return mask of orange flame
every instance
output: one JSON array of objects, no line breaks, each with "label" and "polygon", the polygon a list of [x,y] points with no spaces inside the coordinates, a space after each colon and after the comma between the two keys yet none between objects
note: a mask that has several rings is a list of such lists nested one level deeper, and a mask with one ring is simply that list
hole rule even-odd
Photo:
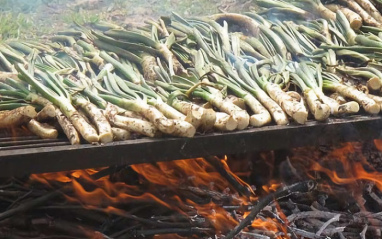
[{"label": "orange flame", "polygon": [[364,167],[366,166],[369,168],[371,168],[366,159],[361,155],[357,155],[358,161],[349,160],[348,156],[352,153],[355,153],[360,151],[358,144],[354,143],[346,143],[343,147],[333,150],[328,156],[327,160],[336,161],[340,162],[343,168],[343,172],[344,176],[339,176],[336,169],[331,169],[323,167],[322,165],[316,162],[313,163],[311,170],[325,173],[331,180],[334,183],[342,185],[347,184],[352,184],[360,180],[364,180],[372,182],[377,186],[379,190],[382,190],[382,173],[375,171],[370,172],[366,171]]},{"label": "orange flame", "polygon": [[275,192],[281,185],[280,183],[274,180],[272,180],[267,184],[269,185],[263,185],[262,188],[264,191],[268,193]]},{"label": "orange flame", "polygon": [[382,151],[382,139],[376,139],[375,138],[374,143],[376,147],[379,151]]},{"label": "orange flame", "polygon": [[[231,171],[227,163],[227,156],[221,162],[225,170],[233,176],[241,184],[247,187],[251,190],[252,194],[251,198],[241,197],[227,181],[225,178],[220,175],[212,165],[202,158],[161,162],[154,164],[142,164],[132,165],[131,168],[140,175],[140,182],[144,187],[129,185],[123,182],[111,182],[107,176],[100,180],[95,180],[90,176],[98,170],[78,170],[74,171],[33,175],[29,178],[34,181],[49,185],[53,182],[66,183],[70,183],[72,190],[65,196],[70,203],[80,204],[85,208],[91,210],[96,210],[111,214],[127,217],[129,213],[117,207],[118,205],[137,201],[154,203],[178,212],[184,215],[191,211],[207,219],[210,226],[214,228],[217,234],[223,234],[238,225],[238,219],[233,217],[231,213],[224,209],[222,205],[211,202],[201,205],[189,199],[178,196],[177,194],[182,188],[195,187],[227,193],[232,197],[231,205],[238,206],[248,205],[250,201],[256,199],[255,194],[249,185]],[[282,229],[278,222],[268,219],[265,221],[257,220],[253,223],[253,227],[262,228],[276,232]],[[176,235],[155,236],[155,238],[183,238]],[[275,190],[278,186],[275,182],[269,186],[269,190]],[[165,195],[158,191],[162,187],[166,189]]]}]

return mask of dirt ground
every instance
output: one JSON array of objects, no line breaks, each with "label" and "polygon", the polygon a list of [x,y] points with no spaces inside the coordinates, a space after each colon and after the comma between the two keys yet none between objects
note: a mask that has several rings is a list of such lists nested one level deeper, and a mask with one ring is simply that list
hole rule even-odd
[{"label": "dirt ground", "polygon": [[60,30],[64,30],[70,28],[74,19],[78,22],[95,22],[101,20],[105,20],[124,25],[143,25],[145,20],[152,19],[156,19],[163,15],[167,16],[174,12],[186,17],[207,15],[217,13],[220,11],[239,12],[247,11],[253,4],[251,0],[194,0],[190,1],[170,0],[50,0],[0,0],[0,8],[1,14],[0,18],[4,24],[0,24],[1,34],[3,39],[13,37],[29,38],[42,37],[45,35],[50,35]]}]

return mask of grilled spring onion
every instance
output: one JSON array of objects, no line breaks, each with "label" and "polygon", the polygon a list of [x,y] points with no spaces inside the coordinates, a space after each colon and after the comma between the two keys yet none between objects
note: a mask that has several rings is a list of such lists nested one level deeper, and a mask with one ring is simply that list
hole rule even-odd
[{"label": "grilled spring onion", "polygon": [[[275,10],[277,12],[283,12],[287,13],[288,17],[291,14],[300,16],[306,19],[311,19],[315,16],[309,12],[306,11],[293,5],[288,2],[277,0],[279,1],[271,0],[257,0],[256,3],[258,5],[267,8],[267,9],[262,12],[263,14],[268,12],[269,11]],[[252,16],[252,14],[248,14],[246,15]]]},{"label": "grilled spring onion", "polygon": [[[136,85],[121,79],[117,76],[109,73],[104,80],[105,85],[108,91],[125,98],[129,99],[139,99],[138,94],[134,91],[136,91],[143,95],[145,101],[159,110],[164,116],[168,118],[168,121],[173,123],[174,127],[174,131],[170,133],[173,135],[187,137],[193,137],[196,132],[196,129],[190,123],[186,122],[186,116],[181,113],[170,106],[168,104],[164,103],[160,96],[150,89],[145,84],[145,87]],[[142,79],[143,85],[145,81]]]},{"label": "grilled spring onion", "polygon": [[214,127],[219,130],[222,131],[231,131],[235,130],[238,126],[238,124],[236,120],[231,116],[225,113],[221,112],[216,112],[216,120],[214,124]]},{"label": "grilled spring onion", "polygon": [[[219,83],[228,87],[234,94],[242,99],[245,103],[254,113],[253,115],[249,116],[249,122],[252,126],[259,127],[270,123],[271,117],[269,113],[251,93],[241,88],[235,81],[235,80],[229,77],[224,77],[222,67],[228,63],[221,59],[220,63],[216,63],[221,66],[220,68],[216,66],[212,67],[212,71],[208,74],[212,77]],[[231,106],[232,109],[237,110],[235,114],[232,110],[230,114],[237,120],[239,124],[238,129],[242,129],[247,124],[246,121],[242,120],[239,121],[237,115],[240,115],[240,113],[245,111],[240,111],[240,107],[234,107],[235,104],[227,100],[223,100],[223,104],[227,106]],[[240,77],[229,68],[225,68],[225,72],[229,71],[231,76],[235,76],[236,79]],[[223,110],[224,112],[229,113],[228,109]],[[247,115],[245,113],[243,117]]]},{"label": "grilled spring onion", "polygon": [[49,125],[45,123],[41,123],[34,119],[31,119],[27,124],[27,128],[33,133],[43,139],[53,139],[57,138],[58,134],[58,132],[54,127]]},{"label": "grilled spring onion", "polygon": [[62,112],[62,111],[57,108],[56,109],[56,118],[62,129],[65,134],[69,140],[72,145],[76,145],[80,144],[80,138],[78,133],[76,129],[71,122]]},{"label": "grilled spring onion", "polygon": [[327,8],[334,12],[340,11],[345,15],[349,22],[352,29],[357,30],[359,30],[362,25],[362,19],[360,15],[346,7],[340,5],[334,4],[330,4],[326,5]]},{"label": "grilled spring onion", "polygon": [[109,94],[98,94],[107,101],[125,109],[142,114],[146,118],[155,125],[155,127],[164,133],[171,134],[174,132],[175,128],[174,122],[168,119],[159,111],[154,107],[149,105],[142,100],[133,100],[125,99],[115,95]]},{"label": "grilled spring onion", "polygon": [[[308,113],[303,103],[293,98],[281,89],[279,85],[275,83],[271,82],[269,77],[265,75],[261,76],[258,72],[257,65],[253,64],[250,69],[252,74],[257,82],[269,95],[275,102],[277,102],[284,111],[287,114],[294,119],[297,123],[301,124],[305,124],[307,120]],[[278,75],[277,78],[283,77]]]},{"label": "grilled spring onion", "polygon": [[30,119],[34,118],[37,114],[34,107],[29,105],[25,105],[27,106],[23,106],[10,110],[6,110],[0,111],[0,128],[9,128],[21,125],[28,122]]},{"label": "grilled spring onion", "polygon": [[[148,77],[148,81],[151,82],[155,81],[157,79],[157,75],[153,68],[157,66],[155,57],[152,56],[146,53],[140,53],[139,57],[137,56],[131,57],[132,53],[127,54],[127,51],[124,55],[138,63],[141,64],[144,74]],[[188,118],[175,110],[164,103],[157,99],[155,100],[149,100],[148,102],[156,107],[168,117],[172,119],[187,120]],[[114,43],[122,47],[123,46],[131,45],[131,43],[116,41],[109,37],[99,34],[94,33],[101,39],[110,43]],[[134,77],[130,76],[137,73],[130,70],[130,73],[127,75],[129,80],[138,83],[146,84],[139,81],[146,81],[138,75]],[[142,92],[147,92],[153,97],[157,97],[154,92],[150,92],[147,88],[145,89],[138,86],[134,86],[135,90]],[[146,49],[147,47],[140,45],[136,45],[136,50],[140,50],[148,52],[153,51],[153,49]],[[110,58],[106,53],[102,52],[101,51],[101,55],[110,62],[116,61]],[[178,124],[179,126],[184,128],[186,126],[183,124]],[[132,69],[130,65],[126,65],[127,69]],[[121,49],[117,50],[119,52],[126,50]],[[191,135],[192,130],[188,130],[189,134]],[[110,49],[116,47],[112,46],[109,46]],[[114,65],[119,66],[115,62]],[[124,84],[123,82],[118,84]],[[140,49],[144,47],[144,49]]]},{"label": "grilled spring onion", "polygon": [[[214,110],[205,108],[186,100],[188,100],[188,96],[181,92],[181,89],[169,83],[172,82],[172,78],[168,73],[162,66],[163,65],[159,64],[154,69],[159,79],[152,84],[153,90],[158,91],[162,98],[168,102],[166,103],[173,107],[180,112],[186,115],[185,121],[189,122],[196,128],[201,128],[201,130],[206,131],[211,130],[213,127],[216,119],[216,115]],[[179,99],[180,96],[184,99]]]},{"label": "grilled spring onion", "polygon": [[115,127],[110,128],[112,129],[113,139],[115,141],[122,141],[127,140],[131,138],[131,133],[127,130]]},{"label": "grilled spring onion", "polygon": [[[199,75],[203,75],[203,68],[208,61],[210,61],[217,66],[212,66],[212,74],[215,70],[214,78],[219,82],[219,79],[225,85],[238,96],[242,98],[255,114],[251,117],[244,111],[237,107],[233,104],[228,102],[224,103],[222,102],[218,104],[214,102],[219,109],[220,106],[222,111],[232,115],[238,122],[238,129],[243,129],[247,127],[249,123],[258,127],[267,124],[271,119],[269,114],[263,106],[248,92],[235,85],[235,83],[227,81],[222,77],[223,71],[232,78],[239,78],[238,74],[233,72],[231,67],[226,60],[221,57],[217,48],[211,49],[209,48],[198,30],[194,29],[194,34],[199,45],[203,48],[204,52],[200,51],[195,55],[196,61],[196,69]],[[230,46],[223,46],[225,52],[232,55],[227,49]],[[228,36],[226,34],[225,38],[229,40]],[[238,38],[233,38],[235,39],[239,42]]]},{"label": "grilled spring onion", "polygon": [[[83,88],[82,92],[94,103],[98,105],[102,109],[104,109],[103,114],[108,120],[112,125],[130,131],[151,137],[157,136],[157,128],[151,123],[143,119],[138,119],[129,115],[131,117],[122,116],[116,117],[118,113],[122,113],[122,110],[115,105],[109,103],[98,95],[93,92],[88,88],[81,85],[66,78],[63,82],[69,86],[77,88]],[[119,102],[117,99],[113,98],[118,103],[127,101],[122,98]],[[85,105],[89,103],[84,102]]]},{"label": "grilled spring onion", "polygon": [[326,90],[333,91],[331,92],[336,92],[346,97],[354,100],[358,102],[364,109],[367,113],[372,114],[377,114],[379,113],[381,109],[379,105],[375,101],[371,99],[365,94],[354,87],[352,86],[348,86],[341,83],[341,79],[337,76],[331,73],[324,72],[323,75],[323,88]]},{"label": "grilled spring onion", "polygon": [[336,15],[337,17],[336,21],[339,25],[341,29],[341,31],[345,37],[347,42],[351,45],[355,45],[356,43],[356,39],[357,35],[351,27],[349,22],[346,17],[341,11],[337,11]]},{"label": "grilled spring onion", "polygon": [[121,63],[112,57],[104,51],[101,51],[100,53],[100,57],[101,57],[105,60],[110,63],[122,73],[123,75],[136,84],[140,84],[140,79],[136,74],[131,66],[125,65]]},{"label": "grilled spring onion", "polygon": [[233,24],[241,26],[243,29],[247,29],[248,31],[252,36],[257,37],[259,33],[259,28],[260,24],[251,18],[247,16],[241,14],[233,13],[222,13],[218,14],[215,14],[211,16],[209,16],[210,19],[219,22],[225,21],[229,24]]},{"label": "grilled spring onion", "polygon": [[369,15],[379,22],[381,22],[382,20],[382,16],[380,12],[378,10],[370,0],[355,0]]},{"label": "grilled spring onion", "polygon": [[[194,125],[194,127],[198,126],[202,131],[207,131],[212,130],[215,124],[217,116],[216,117],[216,112],[212,109],[207,109],[191,102],[183,101],[179,101],[175,100],[171,105],[178,110],[184,114],[187,115],[186,117],[190,117],[190,120],[185,121],[189,122]],[[199,119],[200,117],[200,121],[194,123],[193,119]]]},{"label": "grilled spring onion", "polygon": [[271,42],[277,53],[283,57],[283,59],[286,59],[287,55],[287,48],[282,39],[274,32],[272,30],[261,25],[259,25],[260,33],[260,35],[264,38],[268,39]]},{"label": "grilled spring onion", "polygon": [[[199,73],[199,75],[203,75],[205,73],[209,73],[209,75],[214,77],[218,81],[224,81],[224,77],[220,77],[221,71],[217,72],[213,72],[220,68],[227,74],[231,77],[239,79],[239,76],[229,69],[232,67],[217,53],[215,48],[215,53],[208,47],[201,34],[197,29],[188,29],[187,33],[195,35],[197,42],[206,53],[208,53],[204,55],[213,56],[210,61],[217,66],[214,66],[214,71],[201,73],[202,69],[196,69]],[[227,85],[230,90],[240,97],[246,97],[242,99],[244,99],[249,107],[254,111],[255,115],[251,116],[250,121],[252,125],[260,126],[268,123],[270,119],[269,114],[265,108],[250,94],[241,89],[237,86],[235,86],[236,82],[232,82]],[[224,31],[217,29],[219,33],[220,37],[222,37],[223,46],[221,47],[227,51],[231,47],[224,45],[224,41],[229,43],[228,35],[224,35]],[[240,119],[243,123],[239,123],[239,128],[243,128],[247,124],[245,120]],[[220,109],[228,113],[236,112],[234,110]],[[204,65],[204,63],[198,63],[195,65]],[[204,57],[198,57],[199,61]],[[187,26],[183,26],[183,29],[188,27]],[[233,104],[231,108],[235,108]],[[214,28],[218,28],[215,25]]]},{"label": "grilled spring onion", "polygon": [[[170,98],[169,103],[181,112],[191,107],[200,110],[202,114],[201,125],[201,130],[209,130],[213,127],[218,129],[222,131],[231,131],[237,128],[238,123],[231,115],[221,112],[215,112],[212,108],[211,102],[201,106],[192,103],[184,102],[186,101],[181,102],[176,100],[171,100]],[[183,79],[183,84],[178,84],[177,82],[173,82],[170,84],[166,82],[158,81],[154,82],[157,86],[161,87],[170,93],[171,91],[170,97],[177,92],[181,92],[185,93],[187,92],[190,96],[199,97],[207,101],[207,103],[209,98],[207,94],[212,94],[211,93],[199,87],[193,87],[197,83]],[[229,123],[231,126],[224,126]],[[236,125],[233,129],[232,125]],[[198,91],[197,95],[194,93]],[[192,89],[190,92],[190,87]]]},{"label": "grilled spring onion", "polygon": [[[198,85],[193,83],[187,86],[190,88],[186,90],[188,94],[192,95],[194,97],[200,98],[208,102],[215,107],[224,112],[230,115],[237,123],[237,127],[242,129],[248,126],[249,122],[249,117],[247,113],[235,105],[229,102],[224,102],[223,97],[220,91],[211,87],[204,86],[209,83],[202,83]],[[227,119],[229,117],[224,117]],[[226,122],[225,120],[221,122]],[[218,118],[215,119],[218,120]]]},{"label": "grilled spring onion", "polygon": [[[91,143],[99,141],[99,137],[93,127],[86,122],[78,113],[71,103],[64,95],[65,94],[63,89],[60,89],[63,94],[61,95],[58,94],[38,81],[31,75],[27,71],[22,65],[18,64],[15,66],[19,73],[19,78],[26,81],[36,89],[42,95],[54,104],[59,107],[61,111],[70,121],[74,126],[80,133],[85,140]],[[53,87],[54,82],[51,82]]]},{"label": "grilled spring onion", "polygon": [[56,116],[55,107],[51,104],[47,104],[43,109],[38,112],[35,118],[36,120],[40,122],[40,121],[44,121],[48,119],[54,118]]},{"label": "grilled spring onion", "polygon": [[[192,125],[197,129],[201,126],[204,117],[205,117],[203,108],[186,101],[178,99],[177,97],[180,96],[184,97],[185,95],[179,91],[175,91],[171,93],[167,91],[159,86],[157,86],[158,91],[161,91],[160,95],[168,100],[165,102],[170,106],[177,110],[177,111],[182,113],[181,117],[178,119],[188,122]],[[211,127],[213,127],[213,121]]]},{"label": "grilled spring onion", "polygon": [[[231,90],[238,92],[242,91],[241,96],[246,102],[246,103],[252,110],[255,114],[251,116],[251,125],[255,125],[266,124],[270,122],[269,113],[278,125],[284,125],[289,123],[289,122],[285,114],[282,110],[258,85],[250,76],[244,66],[244,63],[238,58],[233,55],[228,53],[230,59],[234,61],[234,65],[238,73],[238,74],[231,70],[228,64],[224,61],[219,61],[220,67],[233,79],[235,83],[240,85],[245,90],[257,98],[250,97],[252,96],[247,94],[243,90],[237,89],[238,87],[234,85],[230,87],[231,83],[227,86],[231,88]],[[258,101],[262,102],[260,105]]]},{"label": "grilled spring onion", "polygon": [[[156,41],[140,34],[135,32],[123,30],[110,30],[103,33],[106,35],[117,39],[128,40],[126,41],[137,42],[142,43],[157,50],[163,58],[168,64],[173,64],[174,72],[179,75],[186,74],[186,72],[183,66],[176,57],[171,51],[168,44],[164,44],[158,41]],[[171,38],[175,37],[174,35],[170,35],[169,38]],[[171,39],[168,40],[171,41]]]},{"label": "grilled spring onion", "polygon": [[314,116],[315,119],[319,121],[324,121],[329,117],[330,113],[330,107],[327,105],[322,103],[317,96],[313,90],[305,85],[304,81],[296,74],[292,73],[291,76],[294,80],[295,84],[299,86],[303,92],[304,96],[304,98],[306,101],[311,112]]},{"label": "grilled spring onion", "polygon": [[367,87],[371,90],[380,90],[382,86],[382,73],[375,69],[370,67],[353,68],[347,67],[337,67],[337,70],[347,75],[359,78],[363,78],[367,80]]},{"label": "grilled spring onion", "polygon": [[158,133],[160,133],[158,131],[153,124],[149,122],[144,120],[136,119],[118,115],[112,115],[108,114],[108,117],[111,123],[114,127],[117,127],[125,130],[134,132],[138,132],[143,135],[145,135],[149,137],[155,137],[159,135]]},{"label": "grilled spring onion", "polygon": [[304,95],[304,97],[312,114],[313,114],[316,120],[320,121],[324,121],[329,117],[331,109],[327,104],[321,102],[315,91],[312,87],[316,87],[316,92],[319,87],[315,83],[314,75],[311,73],[309,68],[303,63],[297,65],[295,72],[290,74],[293,79],[295,84],[300,87]]},{"label": "grilled spring onion", "polygon": [[103,143],[107,143],[112,142],[113,138],[113,137],[110,124],[99,108],[92,103],[87,100],[83,97],[78,95],[76,95],[72,97],[72,101],[76,107],[78,107],[85,111],[86,114],[92,122],[96,127],[98,132],[100,142]]},{"label": "grilled spring onion", "polygon": [[[61,110],[57,108],[48,100],[37,94],[30,92],[22,83],[15,79],[7,78],[5,82],[9,85],[0,84],[2,88],[6,88],[0,91],[2,95],[10,96],[22,99],[32,103],[37,104],[44,107],[35,118],[35,119],[39,120],[43,120],[50,115],[55,115],[56,118],[64,132],[67,136],[71,143],[72,144],[80,144],[80,139],[78,133],[73,125],[70,121],[66,116],[62,114]],[[54,110],[54,112],[51,111]]]},{"label": "grilled spring onion", "polygon": [[[313,66],[308,68],[304,67],[306,72],[311,73],[311,79],[315,77],[316,81],[306,81],[306,83],[310,85],[315,92],[317,96],[322,102],[326,104],[331,108],[331,112],[333,115],[352,114],[357,113],[359,110],[359,105],[358,103],[354,101],[346,102],[347,101],[342,102],[338,102],[327,96],[323,93],[323,88],[322,69],[320,65],[315,65],[317,66]],[[309,71],[309,68],[310,68],[311,71]],[[304,64],[301,65],[305,66]],[[314,72],[314,77],[313,75]]]},{"label": "grilled spring onion", "polygon": [[380,25],[382,24],[373,17],[364,9],[356,2],[358,1],[350,0],[341,0],[341,2],[345,3],[348,7],[354,11],[362,17],[363,21],[367,24],[373,26],[378,27],[382,26]]}]

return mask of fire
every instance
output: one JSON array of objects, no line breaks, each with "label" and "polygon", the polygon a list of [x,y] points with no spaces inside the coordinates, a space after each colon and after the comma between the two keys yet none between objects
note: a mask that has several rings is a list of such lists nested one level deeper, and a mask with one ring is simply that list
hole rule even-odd
[{"label": "fire", "polygon": [[375,183],[379,190],[382,190],[382,174],[378,172],[372,172],[370,173],[365,170],[362,164],[358,163],[356,163],[351,167],[351,171],[348,172],[349,176],[347,177],[342,178],[338,176],[337,172],[324,168],[320,165],[319,164],[315,164],[312,169],[316,171],[322,172],[329,176],[333,183],[344,185],[342,184],[352,184],[359,180],[365,180],[370,181]]},{"label": "fire", "polygon": [[198,159],[181,160],[177,160],[169,162],[160,162],[155,165],[149,164],[142,164],[132,165],[133,169],[151,183],[159,185],[174,187],[178,187],[182,185],[188,185],[197,187],[200,186],[206,186],[211,189],[220,190],[224,190],[230,186],[224,178],[209,164],[202,158],[196,158]]},{"label": "fire", "polygon": [[[85,190],[83,186],[75,180],[72,181],[74,195],[75,193],[76,197],[84,205],[96,206],[100,206],[107,205],[105,206],[114,205],[120,203],[124,203],[131,202],[137,200],[144,202],[149,202],[154,201],[168,208],[173,208],[169,204],[159,199],[153,195],[149,193],[144,193],[140,195],[133,195],[127,192],[126,188],[116,185],[112,188],[109,186],[113,186],[109,183],[105,183],[105,187],[100,186],[92,191]],[[104,188],[109,188],[109,190],[105,190]]]},{"label": "fire", "polygon": [[78,170],[66,172],[45,173],[39,174],[33,174],[29,177],[33,182],[33,180],[38,181],[45,184],[49,184],[49,181],[56,181],[64,183],[72,182],[73,178],[77,178],[77,179],[81,177],[91,181],[90,176],[91,175],[98,172],[105,168],[101,168],[97,169],[92,169]]},{"label": "fire", "polygon": [[262,188],[265,192],[269,193],[274,192],[281,186],[281,184],[275,180],[271,180],[268,184],[269,185],[263,185]]},{"label": "fire", "polygon": [[382,139],[376,139],[375,138],[374,143],[376,147],[379,151],[382,151]]},{"label": "fire", "polygon": [[[322,172],[330,178],[333,183],[341,185],[349,184],[353,184],[358,181],[363,180],[375,183],[379,190],[382,190],[382,173],[375,171],[367,161],[361,154],[357,154],[357,162],[352,161],[348,158],[350,154],[359,152],[359,145],[352,143],[346,143],[340,148],[336,149],[329,154],[326,161],[331,160],[334,166],[335,162],[339,163],[342,168],[339,173],[337,168],[329,168],[322,166],[319,162],[314,162],[312,165],[311,170],[318,172]],[[366,166],[369,170],[369,171],[365,169]],[[339,176],[340,172],[343,176]]]},{"label": "fire", "polygon": [[[188,238],[212,237],[219,238],[236,227],[250,214],[250,211],[265,195],[257,196],[251,186],[234,172],[240,172],[248,178],[249,171],[245,162],[240,162],[241,166],[235,165],[232,171],[230,166],[233,162],[226,156],[222,159],[216,159],[220,166],[241,185],[249,189],[251,195],[241,195],[216,168],[215,162],[201,158],[181,160],[151,164],[139,164],[133,165],[128,169],[131,174],[127,180],[107,176],[100,178],[95,177],[101,169],[77,170],[75,171],[30,175],[30,184],[41,184],[43,188],[63,188],[65,204],[115,217],[123,218],[130,222],[148,222],[154,224],[168,223],[169,227],[174,224],[189,224],[194,228],[203,228],[208,230],[186,236],[181,233],[161,231],[152,234],[152,228],[143,223],[139,229],[130,233],[147,233],[154,238],[158,239],[171,238],[177,239]],[[350,191],[351,195],[362,195],[361,185],[363,181],[372,182],[375,187],[382,192],[382,173],[374,170],[362,154],[362,149],[360,143],[347,143],[338,148],[331,149],[324,153],[310,148],[295,149],[285,165],[292,168],[295,179],[301,180],[310,179],[318,181],[324,192],[335,196],[336,189],[333,184],[341,185]],[[287,238],[291,227],[296,227],[295,221],[288,222],[292,208],[286,209],[285,206],[295,202],[276,197],[275,200],[260,212],[252,222],[244,229],[243,234],[259,231],[268,233],[271,238]],[[266,194],[276,195],[280,190],[285,188],[283,174],[278,178],[273,178],[261,187]],[[271,175],[278,170],[271,162],[275,162],[273,153],[261,153],[260,157],[264,162]],[[83,226],[83,234],[91,238],[97,238],[101,235]],[[376,148],[382,149],[382,141],[374,140]],[[286,176],[293,177],[289,171]],[[131,175],[135,179],[130,182]],[[160,212],[154,215],[152,211]]]},{"label": "fire", "polygon": [[[91,177],[102,169],[82,170],[64,172],[37,174],[30,177],[31,182],[38,182],[47,185],[53,185],[54,182],[71,185],[70,189],[65,196],[69,203],[82,205],[85,209],[100,211],[107,213],[124,217],[130,213],[117,207],[123,205],[131,203],[139,203],[152,205],[154,203],[162,207],[170,209],[183,215],[193,212],[198,216],[208,220],[207,224],[211,226],[215,229],[217,234],[222,234],[239,223],[234,217],[219,204],[211,201],[207,203],[201,203],[177,194],[181,191],[191,190],[194,188],[198,188],[202,194],[215,191],[222,192],[222,196],[230,198],[230,203],[237,206],[248,205],[250,199],[246,197],[238,195],[228,181],[219,174],[212,165],[202,158],[197,159],[179,160],[168,162],[161,162],[154,164],[142,164],[132,165],[131,168],[139,175],[140,180],[138,185],[130,185],[123,182],[113,182],[107,177],[95,180]],[[225,170],[230,174],[234,175],[229,168],[225,158],[221,162]],[[246,182],[235,176],[238,182],[252,190]],[[252,196],[254,199],[254,192],[252,191]]]},{"label": "fire", "polygon": [[221,207],[212,202],[209,203],[204,205],[200,205],[190,200],[186,200],[189,205],[193,205],[196,209],[197,210],[197,214],[206,218],[210,220],[209,221],[216,230],[217,234],[219,234],[223,232],[226,232],[228,228],[234,228],[238,223],[230,214],[230,213],[225,210]]}]

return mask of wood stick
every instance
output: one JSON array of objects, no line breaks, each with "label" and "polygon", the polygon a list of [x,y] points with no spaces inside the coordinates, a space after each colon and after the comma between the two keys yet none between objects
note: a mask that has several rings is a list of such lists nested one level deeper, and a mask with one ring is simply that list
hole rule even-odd
[{"label": "wood stick", "polygon": [[338,214],[336,215],[332,218],[330,219],[322,225],[322,227],[316,232],[316,236],[319,236],[317,237],[321,236],[321,235],[323,232],[331,223],[339,221],[341,214]]},{"label": "wood stick", "polygon": [[61,190],[57,190],[46,194],[43,196],[27,202],[25,202],[21,204],[17,207],[11,209],[4,212],[0,213],[0,221],[15,215],[29,210],[44,203],[57,196],[61,194]]},{"label": "wood stick", "polygon": [[250,190],[249,189],[238,182],[235,177],[225,170],[219,159],[216,159],[218,158],[211,156],[207,156],[209,157],[205,157],[206,161],[210,163],[229,183],[241,194],[246,196],[250,196],[251,194]]},{"label": "wood stick", "polygon": [[[48,193],[40,197],[21,204],[17,207],[11,209],[0,213],[0,221],[1,221],[12,216],[22,213],[40,205],[41,205],[47,201],[56,197],[64,193],[69,190],[71,190],[71,185],[67,185],[62,188]],[[100,175],[93,176],[93,179],[97,179],[96,177],[102,176],[102,174],[98,174]]]},{"label": "wood stick", "polygon": [[256,217],[261,210],[268,205],[273,201],[281,198],[286,197],[291,194],[297,192],[305,192],[312,191],[316,187],[316,183],[312,181],[305,181],[303,182],[298,183],[282,188],[278,189],[276,192],[269,194],[263,198],[259,200],[259,201],[256,205],[251,211],[249,215],[237,226],[231,231],[229,232],[225,238],[226,239],[231,239],[235,237],[239,232],[252,223],[252,222]]},{"label": "wood stick", "polygon": [[199,234],[197,235],[204,234],[209,234],[213,233],[213,229],[209,228],[166,228],[162,229],[154,229],[140,230],[136,231],[135,237],[143,237],[150,236],[158,234],[177,234],[179,233],[183,235],[186,234],[190,235]]}]

